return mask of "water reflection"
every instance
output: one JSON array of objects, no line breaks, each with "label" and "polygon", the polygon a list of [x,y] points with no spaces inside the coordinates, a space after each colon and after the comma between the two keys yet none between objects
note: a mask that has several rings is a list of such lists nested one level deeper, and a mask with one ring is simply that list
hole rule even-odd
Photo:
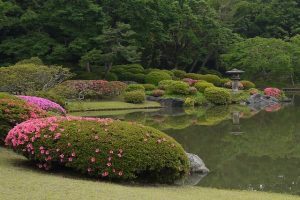
[{"label": "water reflection", "polygon": [[196,184],[206,187],[249,190],[258,190],[278,192],[282,192],[300,195],[300,119],[300,96],[294,96],[294,105],[288,105],[283,108],[279,106],[265,109],[265,111],[257,112],[253,111],[245,106],[227,106],[213,107],[205,109],[201,108],[193,109],[173,109],[161,110],[153,112],[141,112],[122,114],[112,117],[130,121],[136,121],[162,130],[174,138],[183,146],[186,151],[200,156],[211,171],[206,177],[198,177],[190,180],[192,184]]},{"label": "water reflection", "polygon": [[244,133],[241,129],[240,119],[241,115],[240,117],[241,114],[240,111],[236,110],[232,111],[232,129],[231,134],[236,135],[240,135]]}]

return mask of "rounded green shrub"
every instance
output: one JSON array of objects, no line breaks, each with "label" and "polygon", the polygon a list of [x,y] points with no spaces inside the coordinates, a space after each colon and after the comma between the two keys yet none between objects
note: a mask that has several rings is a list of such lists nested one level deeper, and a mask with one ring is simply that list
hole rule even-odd
[{"label": "rounded green shrub", "polygon": [[196,80],[202,80],[201,77],[202,79],[202,75],[201,74],[191,73],[186,73],[185,78],[188,78]]},{"label": "rounded green shrub", "polygon": [[182,70],[172,70],[173,73],[175,77],[180,78],[178,79],[182,79],[185,78],[186,72]]},{"label": "rounded green shrub", "polygon": [[157,88],[156,87],[156,86],[152,84],[142,84],[144,87],[146,91],[151,91]]},{"label": "rounded green shrub", "polygon": [[146,83],[155,84],[153,85],[158,85],[159,82],[163,80],[172,80],[171,74],[170,76],[168,73],[163,72],[153,71],[146,75],[145,79]]},{"label": "rounded green shrub", "polygon": [[171,94],[177,94],[186,95],[190,93],[189,88],[190,88],[188,83],[181,81],[173,81],[171,84],[166,87],[167,92]]},{"label": "rounded green shrub", "polygon": [[222,85],[221,80],[221,78],[219,76],[211,74],[208,74],[204,75],[200,75],[201,79],[200,77],[200,80],[204,80],[215,85],[216,86],[220,86]]},{"label": "rounded green shrub", "polygon": [[162,72],[169,74],[172,78],[174,75],[173,71],[169,70],[160,70],[158,71]]},{"label": "rounded green shrub", "polygon": [[143,85],[139,84],[132,84],[128,85],[128,86],[126,90],[126,92],[135,91],[145,91],[145,89]]},{"label": "rounded green shrub", "polygon": [[140,104],[144,102],[146,97],[146,96],[144,91],[136,90],[138,91],[125,92],[124,97],[125,102],[129,103]]},{"label": "rounded green shrub", "polygon": [[221,85],[223,86],[227,83],[232,81],[228,78],[222,78],[224,79],[220,79]]},{"label": "rounded green shrub", "polygon": [[106,78],[105,76],[105,80],[110,81],[117,81],[118,80],[118,76],[114,73],[107,73]]},{"label": "rounded green shrub", "polygon": [[222,105],[229,104],[231,101],[231,96],[230,92],[226,89],[217,87],[209,87],[205,89],[204,94],[205,98],[210,102],[217,105]]},{"label": "rounded green shrub", "polygon": [[245,90],[252,89],[250,88],[255,88],[256,87],[254,83],[250,81],[244,80],[240,81],[240,82],[243,86]]},{"label": "rounded green shrub", "polygon": [[64,166],[90,176],[99,178],[119,180],[141,180],[153,181],[163,183],[170,183],[187,175],[189,168],[189,161],[182,147],[171,137],[153,128],[133,123],[96,118],[84,118],[67,116],[69,117],[54,117],[30,120],[20,124],[10,131],[6,139],[6,143],[12,147],[19,153],[25,156],[36,163],[38,167],[48,170],[52,168]]},{"label": "rounded green shrub", "polygon": [[193,86],[198,90],[198,91],[203,93],[204,92],[206,88],[210,87],[214,87],[215,86],[211,83],[209,83],[205,81],[200,81],[198,82]]},{"label": "rounded green shrub", "polygon": [[160,81],[158,85],[158,88],[164,90],[166,90],[167,87],[171,85],[174,81],[175,80],[162,80],[164,81]]},{"label": "rounded green shrub", "polygon": [[195,104],[195,100],[192,98],[189,97],[185,99],[184,106],[189,107],[193,107]]}]

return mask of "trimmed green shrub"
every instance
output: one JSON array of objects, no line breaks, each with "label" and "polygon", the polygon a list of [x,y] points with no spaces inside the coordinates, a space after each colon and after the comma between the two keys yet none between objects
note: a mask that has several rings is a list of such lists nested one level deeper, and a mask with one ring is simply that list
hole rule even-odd
[{"label": "trimmed green shrub", "polygon": [[160,81],[158,85],[158,88],[164,90],[166,90],[167,87],[171,85],[174,81],[175,80],[162,80],[164,81]]},{"label": "trimmed green shrub", "polygon": [[144,86],[140,84],[132,84],[128,85],[128,86],[126,90],[126,92],[135,91],[143,91],[144,93],[145,89]]},{"label": "trimmed green shrub", "polygon": [[223,86],[227,83],[232,81],[228,78],[222,78],[224,79],[220,79],[221,85]]},{"label": "trimmed green shrub", "polygon": [[231,96],[230,92],[226,89],[217,87],[209,87],[205,89],[204,94],[205,98],[210,102],[217,105],[222,105],[229,104],[231,101]]},{"label": "trimmed green shrub", "polygon": [[146,75],[145,79],[146,83],[155,84],[153,85],[158,85],[159,82],[163,80],[172,80],[172,78],[168,73],[155,71],[154,72],[150,72],[150,73]]},{"label": "trimmed green shrub", "polygon": [[172,77],[174,76],[174,75],[173,71],[167,70],[158,70],[158,71],[167,73],[168,74]]},{"label": "trimmed green shrub", "polygon": [[200,75],[201,79],[200,77],[200,80],[204,80],[215,85],[216,86],[220,86],[222,85],[221,80],[221,78],[216,75],[211,74],[208,74],[204,75]]},{"label": "trimmed green shrub", "polygon": [[248,90],[248,93],[251,95],[258,94],[259,92],[259,90],[255,88],[252,88]]},{"label": "trimmed green shrub", "polygon": [[196,97],[194,98],[195,102],[195,106],[199,106],[208,104],[208,102],[204,95],[202,93],[198,93]]},{"label": "trimmed green shrub", "polygon": [[189,94],[194,95],[195,93],[196,95],[198,91],[197,88],[193,87],[190,87],[189,90]]},{"label": "trimmed green shrub", "polygon": [[156,86],[152,84],[142,84],[144,87],[146,91],[151,91],[157,88],[156,87]]},{"label": "trimmed green shrub", "polygon": [[237,103],[244,102],[248,100],[250,96],[250,93],[247,91],[238,91],[240,92],[231,93],[231,100],[233,103]]},{"label": "trimmed green shrub", "polygon": [[180,78],[178,79],[182,79],[185,78],[186,72],[182,70],[172,70],[173,73],[175,77]]},{"label": "trimmed green shrub", "polygon": [[114,73],[108,73],[105,78],[105,80],[110,81],[117,81],[118,80],[118,76]]},{"label": "trimmed green shrub", "polygon": [[14,127],[17,124],[27,120],[42,117],[46,117],[50,115],[45,111],[41,109],[37,106],[33,104],[28,103],[14,96],[6,94],[1,93],[0,97],[0,143],[1,143],[10,129]]},{"label": "trimmed green shrub", "polygon": [[240,81],[240,82],[243,86],[245,90],[252,89],[250,88],[255,88],[256,87],[254,83],[250,81],[244,80]]},{"label": "trimmed green shrub", "polygon": [[194,86],[198,91],[203,93],[204,92],[206,88],[210,87],[214,87],[215,86],[211,83],[210,83],[203,81],[199,81],[201,82],[197,82]]},{"label": "trimmed green shrub", "polygon": [[190,88],[188,83],[181,81],[173,81],[171,84],[166,87],[167,92],[170,94],[177,94],[186,95],[190,93],[189,88]]},{"label": "trimmed green shrub", "polygon": [[184,106],[189,107],[193,107],[195,104],[195,100],[192,98],[189,97],[185,99]]},{"label": "trimmed green shrub", "polygon": [[144,91],[136,90],[138,91],[125,92],[124,97],[125,102],[137,104],[143,103],[145,101],[146,95],[145,97],[145,93]]},{"label": "trimmed green shrub", "polygon": [[157,90],[153,90],[151,94],[151,96],[158,97],[160,97],[164,95],[165,93],[165,91],[164,90],[156,89]]},{"label": "trimmed green shrub", "polygon": [[201,80],[202,76],[201,74],[191,73],[186,73],[185,78],[188,78],[196,80]]},{"label": "trimmed green shrub", "polygon": [[[19,153],[25,156],[36,163],[38,167],[47,170],[57,167],[64,166],[88,175],[94,177],[106,179],[123,180],[133,180],[137,179],[165,183],[170,183],[187,175],[189,170],[189,162],[184,150],[173,138],[153,128],[133,123],[118,121],[114,121],[111,119],[87,118],[73,117],[70,116],[66,117],[55,117],[39,119],[27,121],[19,125],[10,131],[6,139],[6,143],[12,147]],[[26,136],[30,140],[23,140]],[[31,129],[26,128],[31,126]]]}]

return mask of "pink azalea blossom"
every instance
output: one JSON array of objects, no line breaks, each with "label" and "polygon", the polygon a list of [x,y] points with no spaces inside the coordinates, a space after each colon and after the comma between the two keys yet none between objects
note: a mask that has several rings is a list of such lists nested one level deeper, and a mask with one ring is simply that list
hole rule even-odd
[{"label": "pink azalea blossom", "polygon": [[[66,114],[66,113],[65,109],[58,104],[47,99],[42,98],[38,97],[30,96],[17,96],[20,98],[41,108],[42,109],[48,111],[52,111],[61,113]],[[32,118],[37,118],[34,116],[32,116]],[[35,113],[32,113],[32,115],[35,115]]]},{"label": "pink azalea blossom", "polygon": [[110,174],[107,172],[103,172],[102,175],[104,177],[108,176]]}]

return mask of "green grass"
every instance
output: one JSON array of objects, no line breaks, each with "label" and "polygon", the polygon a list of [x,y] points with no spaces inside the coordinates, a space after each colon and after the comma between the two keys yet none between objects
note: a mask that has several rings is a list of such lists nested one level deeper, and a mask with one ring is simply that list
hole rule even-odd
[{"label": "green grass", "polygon": [[137,112],[152,112],[160,110],[158,109],[132,109],[130,110],[118,110],[100,111],[93,111],[75,112],[69,113],[69,114],[74,116],[91,117],[108,116],[112,116],[119,115],[117,116],[124,115]]},{"label": "green grass", "polygon": [[87,101],[83,101],[81,102],[69,102],[68,106],[68,110],[71,112],[78,111],[86,111],[105,110],[132,109],[151,108],[156,108],[161,106],[158,102],[148,101],[145,102],[141,104],[133,104],[120,101],[93,101],[89,102]]},{"label": "green grass", "polygon": [[95,199],[112,200],[161,200],[242,200],[300,200],[300,197],[295,196],[258,192],[238,191],[222,190],[198,187],[152,186],[130,186],[97,181],[77,176],[72,173],[67,173],[62,171],[54,172],[45,172],[38,170],[32,166],[27,160],[11,151],[0,148],[0,200],[61,200],[91,200]]}]

